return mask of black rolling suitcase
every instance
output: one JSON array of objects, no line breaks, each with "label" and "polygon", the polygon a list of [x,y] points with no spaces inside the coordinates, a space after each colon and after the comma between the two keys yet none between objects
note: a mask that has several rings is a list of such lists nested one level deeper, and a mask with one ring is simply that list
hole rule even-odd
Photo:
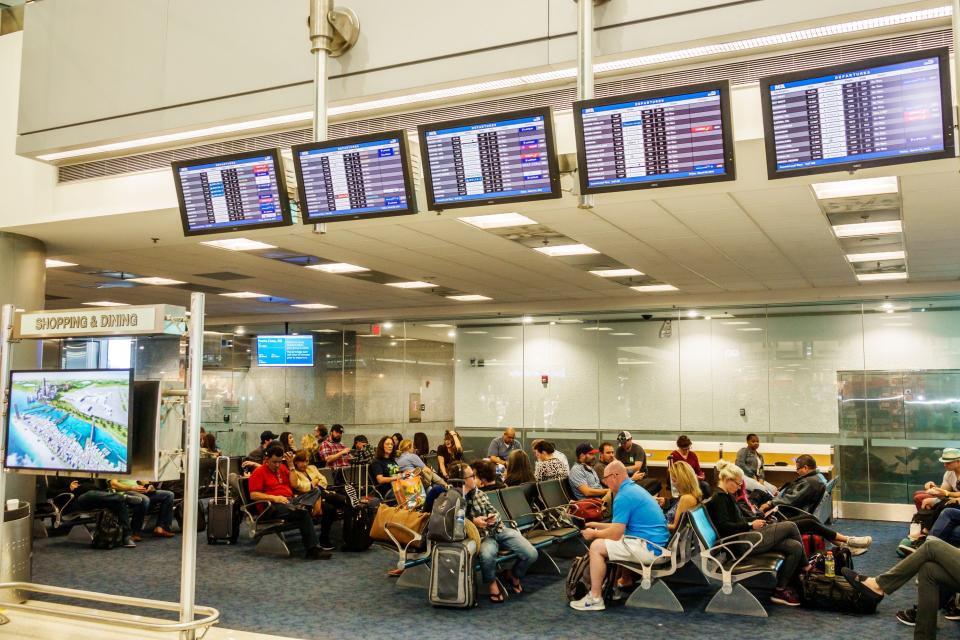
[{"label": "black rolling suitcase", "polygon": [[[229,488],[227,482],[227,474],[221,474],[221,461],[226,461],[225,468],[228,473],[230,458],[222,456],[217,458],[215,481],[214,496],[208,503],[207,525],[206,529],[208,545],[223,542],[235,544],[239,536],[240,515],[239,504],[229,494]],[[222,487],[224,495],[219,495]]]},{"label": "black rolling suitcase", "polygon": [[477,606],[474,570],[475,555],[465,543],[460,542],[452,543],[436,543],[431,554],[431,572],[428,599],[433,606],[457,608],[469,608]]},{"label": "black rolling suitcase", "polygon": [[372,545],[370,534],[371,528],[381,501],[375,497],[366,495],[368,488],[367,468],[362,468],[358,473],[358,486],[354,487],[348,483],[344,488],[351,504],[345,509],[342,533],[343,542],[342,551],[360,552],[368,550]]}]

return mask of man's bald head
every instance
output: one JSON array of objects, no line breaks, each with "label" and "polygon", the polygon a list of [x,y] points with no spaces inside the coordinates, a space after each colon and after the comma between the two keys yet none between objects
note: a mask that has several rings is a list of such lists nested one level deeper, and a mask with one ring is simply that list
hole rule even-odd
[{"label": "man's bald head", "polygon": [[629,477],[625,466],[620,460],[614,460],[605,467],[603,482],[606,486],[610,488],[613,493],[617,492],[622,482]]}]

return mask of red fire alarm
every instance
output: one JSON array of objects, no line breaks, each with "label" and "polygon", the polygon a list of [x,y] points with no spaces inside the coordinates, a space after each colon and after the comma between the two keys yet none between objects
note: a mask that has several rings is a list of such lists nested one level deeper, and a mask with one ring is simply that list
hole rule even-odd
[{"label": "red fire alarm", "polygon": [[381,325],[379,324],[372,324],[371,327],[371,334],[375,336],[380,336],[381,334]]},{"label": "red fire alarm", "polygon": [[548,386],[549,380],[549,376],[545,374],[541,376],[541,382],[544,387]]}]

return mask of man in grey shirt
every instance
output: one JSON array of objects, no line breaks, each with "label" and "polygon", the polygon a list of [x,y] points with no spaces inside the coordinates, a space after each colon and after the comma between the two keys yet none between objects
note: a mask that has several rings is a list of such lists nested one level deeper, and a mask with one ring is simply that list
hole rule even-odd
[{"label": "man in grey shirt", "polygon": [[521,449],[521,445],[516,438],[516,430],[512,427],[507,427],[502,436],[492,440],[488,448],[487,457],[492,461],[498,464],[506,465],[508,456],[514,449]]}]

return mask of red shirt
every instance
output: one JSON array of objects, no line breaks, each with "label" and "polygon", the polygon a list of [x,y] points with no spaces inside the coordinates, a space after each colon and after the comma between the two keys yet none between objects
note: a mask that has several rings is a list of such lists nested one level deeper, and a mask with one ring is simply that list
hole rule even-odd
[{"label": "red shirt", "polygon": [[293,498],[293,492],[289,477],[289,471],[285,465],[281,464],[276,472],[272,472],[265,463],[256,469],[251,475],[248,482],[248,488],[251,493],[256,492],[278,496],[283,496],[289,498]]},{"label": "red shirt", "polygon": [[675,461],[683,461],[690,465],[698,479],[704,479],[705,475],[700,466],[697,455],[693,451],[689,451],[687,457],[685,458],[681,455],[679,451],[675,450],[669,456]]}]

